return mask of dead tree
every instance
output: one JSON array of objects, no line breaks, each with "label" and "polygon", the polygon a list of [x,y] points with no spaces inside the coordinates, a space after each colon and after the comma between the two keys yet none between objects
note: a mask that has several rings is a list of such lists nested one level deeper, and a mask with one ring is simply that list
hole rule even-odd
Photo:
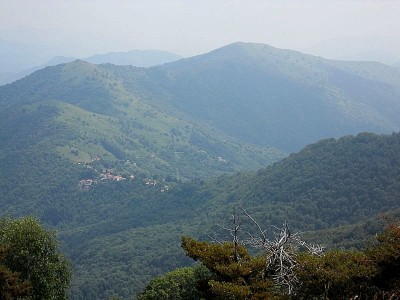
[{"label": "dead tree", "polygon": [[[233,227],[229,228],[222,226],[219,227],[229,232],[232,238],[236,249],[238,244],[246,245],[261,250],[267,257],[265,273],[271,276],[274,282],[280,286],[286,287],[287,294],[291,294],[298,281],[295,271],[297,264],[295,257],[295,253],[301,248],[315,255],[322,255],[323,251],[323,247],[319,245],[309,244],[302,240],[297,232],[292,234],[286,221],[280,229],[275,227],[272,238],[268,238],[266,234],[267,230],[262,229],[258,222],[243,208],[240,209],[256,228],[256,234],[246,231],[247,238],[239,240],[239,231],[242,229],[239,220],[239,215],[235,210],[231,219],[233,223]],[[235,251],[235,259],[240,260]]]},{"label": "dead tree", "polygon": [[[238,252],[238,248],[239,244],[243,244],[239,239],[239,232],[241,229],[240,215],[236,212],[236,208],[234,208],[234,210],[233,214],[230,219],[232,222],[232,228],[224,227],[226,226],[216,225],[220,228],[229,232],[230,236],[232,237],[232,241],[234,248],[233,253],[234,261],[238,262],[240,259]],[[213,240],[221,244],[214,234]]]},{"label": "dead tree", "polygon": [[322,255],[323,247],[316,245],[312,245],[302,241],[298,233],[292,234],[286,221],[285,221],[280,229],[276,228],[273,239],[268,239],[265,234],[266,230],[263,230],[259,224],[242,206],[241,208],[244,213],[258,229],[258,234],[257,236],[247,233],[249,237],[243,243],[265,252],[268,257],[266,265],[266,271],[271,274],[275,283],[281,286],[286,286],[288,295],[292,293],[293,289],[298,282],[295,270],[297,263],[295,259],[295,252],[299,247],[303,247],[308,251],[315,255]]}]

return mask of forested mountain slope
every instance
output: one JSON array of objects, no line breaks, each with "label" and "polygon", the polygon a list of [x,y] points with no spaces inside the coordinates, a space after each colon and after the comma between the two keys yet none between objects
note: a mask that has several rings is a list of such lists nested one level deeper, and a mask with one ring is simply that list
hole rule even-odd
[{"label": "forested mountain slope", "polygon": [[244,169],[256,169],[283,157],[283,153],[275,149],[242,142],[223,133],[217,129],[199,122],[187,121],[176,113],[166,110],[163,105],[156,106],[148,101],[135,97],[123,88],[118,77],[100,67],[80,61],[74,63],[47,68],[13,84],[3,87],[0,100],[2,126],[0,132],[3,137],[1,148],[4,152],[21,142],[26,143],[34,133],[30,131],[52,123],[52,131],[36,138],[31,142],[43,144],[46,150],[69,160],[74,163],[91,163],[96,156],[103,168],[111,169],[117,167],[127,174],[163,177],[170,176],[185,180],[196,178],[202,178],[227,172],[233,172]]},{"label": "forested mountain slope", "polygon": [[128,299],[140,290],[151,277],[188,263],[180,249],[179,237],[183,234],[205,238],[215,224],[227,219],[233,207],[241,204],[266,226],[279,224],[289,218],[292,228],[303,231],[325,230],[342,225],[350,226],[398,208],[399,190],[399,133],[381,136],[367,133],[335,139],[325,139],[256,173],[244,173],[267,166],[293,151],[319,139],[364,131],[391,132],[400,129],[400,75],[397,69],[378,64],[331,61],[265,45],[236,43],[203,55],[152,68],[91,64],[79,61],[40,70],[25,78],[0,88],[0,203],[3,215],[19,216],[29,214],[37,216],[48,225],[59,230],[63,248],[72,260],[74,269],[71,299],[99,299],[116,294]]},{"label": "forested mountain slope", "polygon": [[277,163],[246,178],[240,176],[227,179],[230,184],[222,183],[229,191],[226,196],[225,203],[243,203],[254,210],[256,216],[262,210],[264,223],[277,224],[285,217],[290,220],[293,227],[303,230],[320,229],[355,223],[377,214],[399,208],[400,172],[400,133],[395,133],[388,136],[380,136],[368,133],[363,133],[356,136],[346,136],[339,139],[327,139],[308,146],[298,153],[293,154]]},{"label": "forested mountain slope", "polygon": [[154,110],[193,122],[205,124],[239,141],[277,148],[285,152],[298,151],[307,144],[323,138],[335,137],[367,131],[387,133],[400,129],[399,115],[400,111],[400,71],[396,68],[377,63],[332,61],[288,50],[277,49],[263,44],[234,43],[206,54],[150,68],[140,68],[128,66],[93,65],[80,61],[41,70],[26,78],[0,88],[0,107],[7,107],[14,104],[45,100],[57,100],[67,102],[96,113],[124,116],[131,113],[127,106],[137,113],[143,106],[143,111],[149,110],[150,118],[154,117]]},{"label": "forested mountain slope", "polygon": [[[110,212],[104,220],[87,226],[63,231],[62,238],[68,242],[77,271],[73,291],[81,299],[86,295],[108,295],[113,291],[129,286],[128,290],[118,295],[125,296],[139,290],[151,276],[187,263],[180,248],[180,235],[189,235],[208,240],[215,233],[224,237],[224,231],[217,228],[217,224],[229,226],[229,219],[234,207],[242,206],[267,229],[272,229],[271,225],[279,226],[287,219],[293,231],[308,231],[307,236],[326,245],[359,246],[382,229],[379,224],[384,224],[386,220],[379,217],[388,214],[390,223],[399,216],[400,178],[400,134],[385,136],[364,133],[359,135],[321,141],[308,147],[271,166],[256,173],[245,173],[232,176],[223,176],[208,182],[187,183],[176,186],[166,193],[152,193],[136,195],[120,187],[115,195],[124,192],[125,200],[118,198],[118,204],[114,209],[123,208],[123,212],[114,211],[115,217]],[[101,196],[104,190],[93,190],[98,205],[109,202]]]},{"label": "forested mountain slope", "polygon": [[277,49],[263,44],[234,43],[206,54],[149,69],[144,76],[133,78],[127,70],[120,69],[116,70],[124,79],[124,85],[128,90],[135,91],[157,103],[167,103],[195,118],[203,120],[240,139],[257,144],[273,146],[288,152],[299,150],[307,144],[326,137],[337,137],[364,131],[387,132],[399,129],[400,96],[400,73],[398,69],[377,63],[363,62],[345,62],[328,60],[288,50]]}]

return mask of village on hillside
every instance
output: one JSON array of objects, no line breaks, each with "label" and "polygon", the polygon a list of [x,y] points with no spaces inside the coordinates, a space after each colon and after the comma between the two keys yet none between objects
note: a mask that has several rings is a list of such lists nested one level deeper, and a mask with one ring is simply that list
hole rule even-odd
[{"label": "village on hillside", "polygon": [[[128,176],[124,176],[116,174],[111,170],[106,169],[100,172],[88,163],[84,163],[84,167],[90,169],[94,171],[99,174],[94,178],[87,178],[79,180],[77,187],[81,190],[88,190],[95,185],[108,182],[120,182],[130,180],[128,181],[133,181],[137,180],[136,176],[132,174]],[[170,186],[165,184],[165,180],[157,180],[149,178],[144,178],[140,181],[146,186],[153,187],[159,186],[160,192],[165,192],[169,190]],[[91,159],[91,163],[100,161],[102,159],[98,156],[96,156]],[[82,164],[81,162],[77,164]]]}]

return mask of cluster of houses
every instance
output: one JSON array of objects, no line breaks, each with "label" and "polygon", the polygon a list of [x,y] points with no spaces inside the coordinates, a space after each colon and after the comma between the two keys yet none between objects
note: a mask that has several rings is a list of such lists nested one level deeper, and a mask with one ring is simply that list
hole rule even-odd
[{"label": "cluster of houses", "polygon": [[[98,182],[113,181],[119,182],[127,180],[128,179],[119,175],[115,175],[110,172],[105,172],[107,173],[101,173],[98,179],[84,179],[80,180],[78,184],[78,188],[84,190],[88,190],[94,185],[100,183]],[[158,180],[152,179],[143,179],[143,183],[147,186],[153,186],[153,187],[159,184]],[[160,188],[160,192],[165,192],[169,190],[171,188],[167,185],[164,185]],[[130,175],[129,178],[130,180],[134,180],[137,178],[133,175]]]},{"label": "cluster of houses", "polygon": [[[121,182],[127,180],[127,179],[131,180],[135,180],[136,178],[133,174],[128,177],[124,177],[120,175],[114,175],[111,171],[107,170],[103,170],[103,173],[99,174],[98,178],[94,179],[83,179],[79,181],[78,185],[78,189],[88,190],[94,185],[102,182],[111,181]],[[150,186],[154,187],[159,184],[159,181],[152,179],[147,178],[143,180],[143,184],[150,187]],[[161,185],[160,192],[166,192],[171,188],[167,185]],[[102,159],[98,156],[91,157],[91,162],[99,161]],[[94,169],[89,163],[85,163],[86,168]],[[165,179],[161,181],[165,184]],[[82,164],[79,161],[78,164]],[[129,163],[129,159],[127,162]]]},{"label": "cluster of houses", "polygon": [[[101,173],[99,177],[99,179],[84,179],[80,180],[78,184],[78,188],[83,189],[88,189],[95,184],[99,183],[97,182],[112,181],[118,181],[116,182],[124,181],[127,179],[119,175],[115,175],[109,172],[105,172],[107,173]],[[134,180],[135,180],[135,176],[134,175],[130,175],[129,179]]]},{"label": "cluster of houses", "polygon": [[105,181],[107,180],[112,181],[123,181],[127,179],[119,175],[114,175],[108,172],[106,173],[104,173],[100,174],[100,181]]}]

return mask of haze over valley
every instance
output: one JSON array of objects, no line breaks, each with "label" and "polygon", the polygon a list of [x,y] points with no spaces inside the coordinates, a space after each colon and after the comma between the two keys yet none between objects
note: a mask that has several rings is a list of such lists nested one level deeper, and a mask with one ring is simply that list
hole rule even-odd
[{"label": "haze over valley", "polygon": [[[1,19],[0,46],[0,270],[13,288],[0,284],[0,294],[23,299],[171,299],[287,299],[363,297],[400,298],[399,254],[400,178],[400,40],[395,27],[400,6],[393,2],[326,2],[325,8],[316,2],[254,1],[247,5],[242,1],[188,4],[182,1],[150,1],[143,4],[120,2],[113,7],[110,1],[72,1],[68,4],[40,0],[36,8],[26,1],[0,4],[0,10],[18,18]],[[274,266],[274,250],[279,241],[284,241],[279,247],[289,269]],[[56,20],[44,13],[60,8],[65,12]],[[342,23],[334,25],[333,13],[342,11]],[[194,21],[207,16],[209,23],[201,27]],[[76,19],[74,24],[61,25],[66,16]],[[325,272],[316,274],[318,263]],[[304,11],[309,20],[296,15]],[[375,15],[375,26],[367,21]],[[58,35],[48,28],[52,23]],[[312,21],[320,21],[320,29]]]}]

